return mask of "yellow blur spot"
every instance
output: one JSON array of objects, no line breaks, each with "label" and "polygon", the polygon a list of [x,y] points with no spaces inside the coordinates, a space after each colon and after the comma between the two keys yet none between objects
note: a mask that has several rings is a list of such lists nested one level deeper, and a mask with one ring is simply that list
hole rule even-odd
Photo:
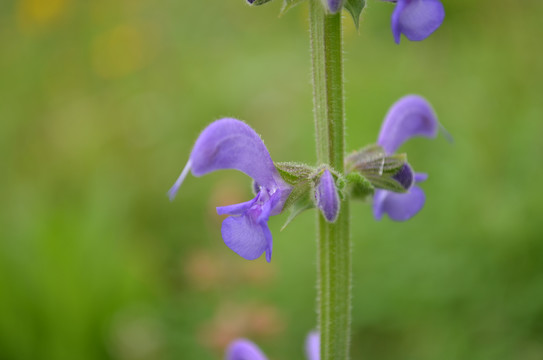
[{"label": "yellow blur spot", "polygon": [[44,27],[55,23],[65,14],[69,0],[19,0],[18,5],[18,19],[19,25],[22,30],[29,30],[35,27]]},{"label": "yellow blur spot", "polygon": [[120,25],[109,31],[98,36],[93,43],[92,54],[92,62],[93,68],[97,75],[107,79],[121,77],[132,73],[140,69],[145,65],[147,57],[145,55],[144,42],[142,32],[138,29],[129,25]]},{"label": "yellow blur spot", "polygon": [[342,23],[344,31],[344,37],[347,39],[353,38],[358,36],[358,32],[355,25],[351,15],[348,12],[344,10],[344,13],[342,19]]}]

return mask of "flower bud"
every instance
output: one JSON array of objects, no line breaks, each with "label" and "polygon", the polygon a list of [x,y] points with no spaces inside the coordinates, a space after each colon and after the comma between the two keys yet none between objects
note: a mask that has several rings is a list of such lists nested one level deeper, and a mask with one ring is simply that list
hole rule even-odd
[{"label": "flower bud", "polygon": [[328,10],[330,13],[334,14],[338,12],[342,9],[343,5],[343,0],[322,0],[323,4]]},{"label": "flower bud", "polygon": [[315,188],[315,196],[316,204],[328,222],[335,222],[339,213],[340,206],[340,202],[335,182],[333,177],[329,170],[324,170]]}]

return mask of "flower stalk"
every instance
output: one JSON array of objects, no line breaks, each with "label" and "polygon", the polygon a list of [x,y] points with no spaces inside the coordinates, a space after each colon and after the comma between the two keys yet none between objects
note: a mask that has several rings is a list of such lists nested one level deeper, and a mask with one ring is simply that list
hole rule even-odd
[{"label": "flower stalk", "polygon": [[[339,173],[344,173],[344,155],[345,151],[344,136],[343,54],[341,13],[329,14],[323,6],[321,0],[310,0],[310,33],[313,73],[314,113],[316,133],[317,159],[318,164],[327,164]],[[319,211],[318,216],[318,320],[321,343],[321,360],[349,359],[351,311],[351,250],[349,230],[349,206],[348,199],[341,200],[339,215],[334,223],[329,223]]]}]

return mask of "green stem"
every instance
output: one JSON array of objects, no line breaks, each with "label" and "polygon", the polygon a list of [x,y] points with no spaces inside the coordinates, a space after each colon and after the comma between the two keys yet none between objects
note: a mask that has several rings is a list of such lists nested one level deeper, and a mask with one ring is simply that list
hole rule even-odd
[{"label": "green stem", "polygon": [[[319,164],[328,164],[341,174],[344,170],[344,119],[342,31],[340,14],[327,14],[320,0],[310,0],[310,30],[313,70],[314,107],[317,147],[317,160]],[[351,305],[351,253],[349,231],[349,204],[345,199],[341,204],[341,209],[337,221],[332,224],[328,223],[319,212],[318,219],[318,250],[319,328],[321,340],[321,360],[341,360],[349,358]]]}]

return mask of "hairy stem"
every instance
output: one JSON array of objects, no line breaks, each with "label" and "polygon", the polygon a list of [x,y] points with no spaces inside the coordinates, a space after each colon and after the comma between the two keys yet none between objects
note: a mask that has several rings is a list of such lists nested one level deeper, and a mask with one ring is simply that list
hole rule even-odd
[{"label": "hairy stem", "polygon": [[[310,0],[310,31],[313,72],[314,109],[317,149],[317,160],[319,164],[328,164],[338,172],[344,173],[344,119],[342,31],[340,14],[327,14],[320,0]],[[328,223],[319,212],[318,219],[318,280],[319,298],[318,302],[319,316],[318,322],[321,340],[321,360],[340,360],[349,359],[351,303],[351,253],[349,231],[349,203],[345,199],[341,204],[341,209],[337,221],[332,224]]]}]

